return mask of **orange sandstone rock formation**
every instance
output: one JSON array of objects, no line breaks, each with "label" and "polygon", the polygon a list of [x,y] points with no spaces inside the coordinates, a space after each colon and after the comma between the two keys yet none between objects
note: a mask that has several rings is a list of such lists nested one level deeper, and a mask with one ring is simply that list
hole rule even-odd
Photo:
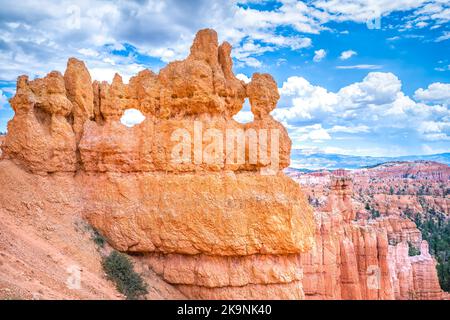
[{"label": "orange sandstone rock formation", "polygon": [[[125,84],[117,73],[111,83],[92,81],[84,63],[73,58],[69,59],[65,73],[53,72],[42,79],[30,80],[26,76],[19,77],[16,96],[10,101],[16,114],[8,126],[8,133],[2,147],[3,156],[29,172],[43,175],[63,172],[75,187],[84,217],[107,238],[111,245],[121,251],[143,253],[142,259],[166,281],[175,286],[189,298],[274,298],[300,299],[304,297],[299,253],[308,251],[312,247],[314,227],[311,209],[297,184],[280,171],[289,165],[291,142],[284,127],[268,114],[276,107],[279,96],[276,83],[269,74],[255,74],[248,85],[236,78],[232,72],[231,47],[227,42],[218,46],[217,35],[213,30],[202,30],[197,34],[187,59],[170,63],[157,74],[145,69]],[[146,116],[143,122],[131,128],[126,127],[119,121],[125,109],[136,108]],[[243,125],[232,118],[242,107],[245,98],[249,98],[255,118],[254,122]]]},{"label": "orange sandstone rock formation", "polygon": [[[393,216],[369,221],[361,220],[355,220],[354,211],[350,197],[352,193],[352,186],[351,179],[347,177],[334,177],[331,181],[331,193],[328,198],[328,203],[315,212],[316,227],[315,244],[310,252],[300,254],[304,274],[303,285],[306,299],[443,299],[448,296],[441,289],[437,278],[436,263],[429,253],[426,241],[422,241],[421,234],[413,222],[407,219]],[[408,251],[410,244],[420,248],[421,255],[410,257]]]},{"label": "orange sandstone rock formation", "polygon": [[10,101],[15,114],[14,118],[8,123],[8,133],[2,146],[4,155],[29,170],[40,173],[55,172],[72,172],[76,170],[76,145],[75,134],[68,119],[72,111],[73,106],[66,94],[64,79],[60,72],[50,72],[45,78],[29,81],[27,76],[18,77],[16,94]]}]

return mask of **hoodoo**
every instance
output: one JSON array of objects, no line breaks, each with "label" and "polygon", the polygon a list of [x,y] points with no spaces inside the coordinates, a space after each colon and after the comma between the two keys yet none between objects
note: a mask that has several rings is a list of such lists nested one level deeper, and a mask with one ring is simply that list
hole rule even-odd
[{"label": "hoodoo", "polygon": [[[284,127],[270,115],[279,98],[277,85],[269,74],[254,74],[250,83],[246,84],[235,77],[232,70],[231,47],[228,43],[218,44],[216,31],[206,29],[198,32],[188,58],[170,63],[157,74],[149,70],[142,71],[125,85],[117,73],[112,83],[92,81],[83,62],[70,58],[65,73],[53,72],[41,79],[31,80],[24,76],[19,77],[16,96],[10,101],[16,114],[8,126],[8,134],[3,146],[3,156],[29,172],[39,174],[68,173],[79,191],[80,202],[84,218],[104,235],[112,246],[120,251],[142,253],[141,259],[167,282],[176,286],[189,298],[304,298],[299,254],[312,248],[314,229],[312,211],[298,185],[281,171],[289,165],[291,142]],[[241,148],[215,150],[216,161],[174,161],[174,149],[180,141],[172,137],[178,129],[195,138],[198,123],[206,131],[220,132],[219,146],[238,146],[241,142]],[[133,108],[138,110],[146,117],[143,122],[129,129],[119,121],[124,111]],[[245,98],[249,98],[255,121],[244,125],[231,118],[242,108]],[[244,140],[227,141],[226,132],[245,132],[254,131],[258,139],[252,139],[244,134]],[[193,138],[188,149],[194,160],[198,139]],[[201,139],[201,150],[208,150],[211,141]],[[277,159],[262,157],[262,154],[277,154]],[[256,149],[258,157],[248,156]],[[271,160],[276,160],[277,167],[271,166]]]}]

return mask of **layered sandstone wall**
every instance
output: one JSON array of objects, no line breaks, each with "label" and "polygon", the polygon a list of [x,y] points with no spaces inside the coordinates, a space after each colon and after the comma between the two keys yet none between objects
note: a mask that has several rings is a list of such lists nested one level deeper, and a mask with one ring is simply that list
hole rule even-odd
[{"label": "layered sandstone wall", "polygon": [[[429,253],[426,241],[422,241],[421,234],[413,222],[407,219],[393,216],[368,221],[364,220],[355,220],[354,215],[348,213],[354,212],[351,201],[348,196],[352,194],[350,178],[345,177],[334,177],[331,182],[331,193],[328,198],[329,202],[315,213],[316,227],[315,244],[310,252],[301,254],[301,263],[304,275],[303,285],[306,299],[444,299],[447,295],[441,289],[437,278],[436,263]],[[420,248],[420,255],[409,257],[409,245]]]}]

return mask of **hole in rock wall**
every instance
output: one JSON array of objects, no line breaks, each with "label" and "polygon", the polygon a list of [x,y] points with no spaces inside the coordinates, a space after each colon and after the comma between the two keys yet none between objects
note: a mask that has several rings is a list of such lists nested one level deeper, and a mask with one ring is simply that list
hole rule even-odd
[{"label": "hole in rock wall", "polygon": [[247,99],[246,97],[243,108],[235,115],[233,117],[234,120],[242,124],[249,123],[253,121],[254,120],[254,116],[252,112],[250,110],[250,105],[248,97]]},{"label": "hole in rock wall", "polygon": [[139,110],[131,108],[126,110],[120,120],[122,124],[128,127],[132,127],[141,123],[145,120],[146,117],[142,114]]}]

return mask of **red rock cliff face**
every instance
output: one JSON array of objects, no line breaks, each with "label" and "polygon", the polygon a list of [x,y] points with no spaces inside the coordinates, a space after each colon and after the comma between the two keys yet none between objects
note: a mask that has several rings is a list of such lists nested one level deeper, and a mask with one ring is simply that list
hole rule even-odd
[{"label": "red rock cliff face", "polygon": [[[65,73],[53,72],[43,78],[30,81],[26,76],[19,77],[16,96],[10,101],[16,114],[8,125],[8,133],[2,147],[5,157],[30,172],[42,175],[64,172],[79,192],[84,217],[106,237],[113,247],[122,251],[143,253],[142,259],[167,282],[176,286],[189,298],[274,298],[300,299],[304,297],[299,253],[310,250],[313,242],[314,225],[311,208],[297,184],[280,171],[289,165],[291,142],[284,127],[270,116],[269,112],[275,108],[279,97],[276,83],[269,74],[254,74],[250,83],[246,85],[232,73],[231,47],[228,43],[218,44],[214,30],[202,30],[197,34],[187,59],[170,63],[157,74],[145,69],[125,84],[117,74],[111,82],[92,82],[84,63],[75,59],[69,59]],[[119,121],[125,110],[130,108],[139,109],[146,117],[142,123],[131,128],[126,127]],[[249,98],[255,121],[245,125],[236,122],[232,118],[242,107],[245,98]],[[229,131],[247,134],[242,143],[232,141],[230,149],[216,147],[230,144],[225,134]],[[239,147],[247,152],[240,158]]]},{"label": "red rock cliff face", "polygon": [[[442,299],[447,296],[440,288],[437,277],[435,260],[429,255],[427,241],[422,241],[420,232],[411,220],[393,216],[369,221],[362,220],[356,221],[350,196],[352,192],[351,187],[351,179],[346,177],[334,177],[331,181],[331,192],[328,197],[328,203],[314,213],[316,224],[315,243],[311,252],[301,253],[301,263],[304,273],[303,287],[307,299]],[[420,248],[421,255],[411,257],[408,255],[409,243]]]}]

